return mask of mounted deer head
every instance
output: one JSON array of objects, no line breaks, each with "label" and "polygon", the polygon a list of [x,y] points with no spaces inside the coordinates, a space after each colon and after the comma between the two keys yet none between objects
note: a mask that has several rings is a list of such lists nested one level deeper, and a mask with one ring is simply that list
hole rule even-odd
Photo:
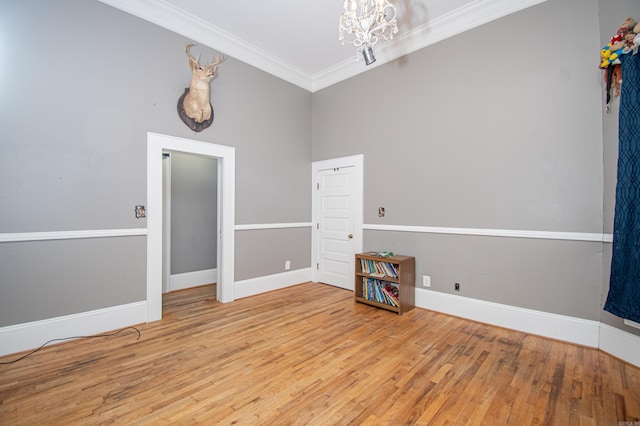
[{"label": "mounted deer head", "polygon": [[213,120],[213,110],[210,103],[210,82],[215,76],[217,66],[227,58],[223,55],[219,55],[214,58],[212,63],[205,65],[200,65],[199,60],[193,57],[190,52],[190,48],[195,45],[189,43],[185,45],[184,50],[189,59],[189,64],[192,74],[190,85],[185,91],[178,101],[178,112],[183,121],[193,130],[200,131],[209,126]]}]

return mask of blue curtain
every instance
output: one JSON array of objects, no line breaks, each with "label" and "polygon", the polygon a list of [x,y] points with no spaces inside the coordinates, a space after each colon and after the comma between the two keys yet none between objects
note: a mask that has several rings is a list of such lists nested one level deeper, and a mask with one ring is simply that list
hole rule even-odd
[{"label": "blue curtain", "polygon": [[620,99],[619,126],[619,152],[614,223],[613,248],[609,293],[604,308],[615,315],[640,323],[640,53],[621,55],[622,83]]}]

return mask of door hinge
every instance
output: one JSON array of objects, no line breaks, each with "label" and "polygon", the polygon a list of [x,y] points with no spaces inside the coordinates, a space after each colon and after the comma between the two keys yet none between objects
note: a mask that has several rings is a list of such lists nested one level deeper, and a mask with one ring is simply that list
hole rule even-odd
[{"label": "door hinge", "polygon": [[319,182],[317,182],[317,190],[319,190]]},{"label": "door hinge", "polygon": [[319,270],[319,263],[316,264],[316,269]]},{"label": "door hinge", "polygon": [[319,223],[315,224],[317,225],[317,230],[319,230]]}]

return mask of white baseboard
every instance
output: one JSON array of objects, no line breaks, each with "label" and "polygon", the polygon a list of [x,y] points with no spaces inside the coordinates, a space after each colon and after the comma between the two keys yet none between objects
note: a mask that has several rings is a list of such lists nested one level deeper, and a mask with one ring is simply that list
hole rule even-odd
[{"label": "white baseboard", "polygon": [[599,342],[600,322],[516,307],[423,289],[416,288],[416,306],[423,308],[493,325],[591,347],[598,348]]},{"label": "white baseboard", "polygon": [[306,282],[311,281],[311,268],[307,268],[266,276],[240,281],[236,281],[234,287],[234,298],[238,299],[262,293],[279,289]]},{"label": "white baseboard", "polygon": [[147,319],[147,301],[141,301],[87,312],[4,327],[0,328],[0,355],[6,355],[40,347],[44,343],[52,339],[63,338],[78,336],[93,335],[137,324],[146,323]]},{"label": "white baseboard", "polygon": [[609,354],[632,364],[640,368],[640,337],[608,325],[601,322],[600,327],[600,349]]},{"label": "white baseboard", "polygon": [[170,275],[170,280],[169,291],[174,291],[209,284],[218,282],[217,268],[211,269]]}]

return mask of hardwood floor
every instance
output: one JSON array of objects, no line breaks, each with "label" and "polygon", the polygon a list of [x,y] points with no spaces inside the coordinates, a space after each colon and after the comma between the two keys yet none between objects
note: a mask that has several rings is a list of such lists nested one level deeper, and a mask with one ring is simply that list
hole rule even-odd
[{"label": "hardwood floor", "polygon": [[[353,293],[321,284],[308,283],[224,304],[216,303],[213,285],[164,295],[164,320],[139,326],[141,338],[131,329],[110,337],[76,340],[50,346],[14,364],[0,365],[0,425],[82,424],[157,424],[366,425],[616,425],[623,421],[640,421],[640,370],[599,351],[456,318],[417,308],[402,316],[353,302]],[[17,355],[1,357],[0,362],[16,359]]]}]

